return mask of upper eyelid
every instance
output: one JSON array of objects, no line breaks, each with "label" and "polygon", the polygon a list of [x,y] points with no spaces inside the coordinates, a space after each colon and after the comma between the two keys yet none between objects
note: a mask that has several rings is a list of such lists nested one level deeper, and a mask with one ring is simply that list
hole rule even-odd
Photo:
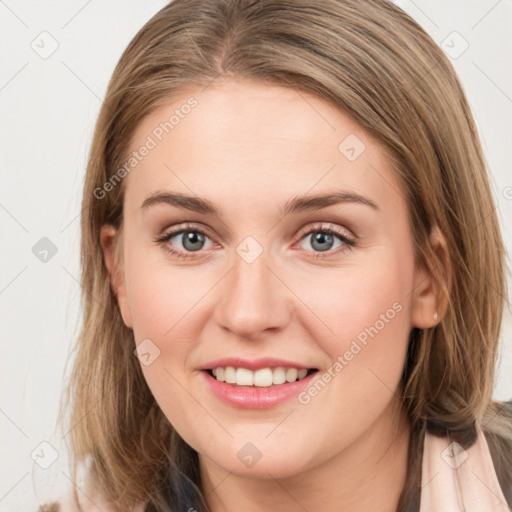
[{"label": "upper eyelid", "polygon": [[302,237],[302,235],[309,234],[310,232],[319,231],[319,232],[326,231],[332,231],[339,235],[341,235],[350,240],[355,240],[356,236],[348,228],[337,225],[334,225],[331,221],[331,223],[322,222],[318,222],[307,226],[299,230],[299,236]]},{"label": "upper eyelid", "polygon": [[211,235],[211,231],[203,226],[197,225],[190,223],[185,224],[175,228],[175,227],[165,230],[161,237],[158,238],[161,240],[167,238],[176,236],[181,233],[187,231],[197,231],[205,234],[212,239],[216,238]]}]

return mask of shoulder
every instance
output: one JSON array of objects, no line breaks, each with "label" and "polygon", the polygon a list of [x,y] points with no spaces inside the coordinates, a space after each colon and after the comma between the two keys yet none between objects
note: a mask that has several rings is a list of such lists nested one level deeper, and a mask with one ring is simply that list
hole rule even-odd
[{"label": "shoulder", "polygon": [[[36,512],[122,512],[112,503],[108,501],[100,487],[89,474],[80,488],[72,488],[66,494],[46,503],[42,504]],[[140,506],[133,509],[129,512],[143,512],[144,507]]]},{"label": "shoulder", "polygon": [[[50,502],[45,503],[39,506],[37,512],[98,512],[99,510],[102,512],[120,512],[117,508],[105,500],[100,498],[99,500],[97,496],[85,496],[79,499],[79,504],[72,494],[71,495],[65,496]],[[132,511],[133,512],[142,512],[143,508]]]},{"label": "shoulder", "polygon": [[42,505],[38,508],[37,512],[61,512],[62,510],[61,503],[58,501],[54,501]]},{"label": "shoulder", "polygon": [[422,470],[421,512],[436,510],[459,510],[460,500],[464,503],[471,503],[475,506],[475,510],[492,510],[498,512],[510,512],[505,496],[506,490],[498,478],[496,468],[493,462],[486,436],[483,431],[479,429],[475,443],[465,449],[456,442],[452,442],[449,437],[440,437],[427,432],[425,436]]},{"label": "shoulder", "polygon": [[486,419],[484,421],[483,429],[489,449],[496,474],[508,504],[512,509],[512,400],[507,402],[495,402]]},{"label": "shoulder", "polygon": [[118,510],[110,505],[104,500],[99,500],[94,497],[85,496],[81,498],[78,498],[78,503],[71,492],[69,495],[63,496],[55,500],[40,505],[37,512],[98,512],[99,509],[103,512],[119,512]]}]

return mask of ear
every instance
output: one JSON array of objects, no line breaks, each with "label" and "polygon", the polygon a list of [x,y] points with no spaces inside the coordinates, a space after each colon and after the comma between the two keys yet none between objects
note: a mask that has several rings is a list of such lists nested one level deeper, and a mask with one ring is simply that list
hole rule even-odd
[{"label": "ear", "polygon": [[117,300],[121,315],[125,324],[129,328],[133,328],[131,316],[128,304],[124,279],[124,273],[119,255],[121,254],[120,245],[122,242],[120,233],[116,237],[116,228],[110,224],[106,224],[101,227],[100,234],[100,241],[104,257],[104,261],[110,276],[110,283]]},{"label": "ear", "polygon": [[412,326],[421,329],[431,328],[438,324],[445,314],[448,306],[448,293],[451,286],[451,265],[446,240],[438,227],[434,225],[429,238],[430,250],[426,252],[428,260],[425,265],[418,266],[415,271],[412,308]]}]

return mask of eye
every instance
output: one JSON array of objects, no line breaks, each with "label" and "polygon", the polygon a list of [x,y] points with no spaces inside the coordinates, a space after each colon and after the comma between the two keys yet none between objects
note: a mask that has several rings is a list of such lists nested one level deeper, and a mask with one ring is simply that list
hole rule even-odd
[{"label": "eye", "polygon": [[[319,224],[304,230],[300,234],[300,242],[307,241],[313,248],[314,258],[326,258],[338,253],[341,253],[351,249],[355,245],[355,241],[347,231],[329,224]],[[207,240],[211,240],[207,232],[203,229],[194,225],[188,224],[172,229],[156,240],[164,249],[179,259],[185,259],[196,258],[199,256],[192,253],[201,253]],[[333,246],[338,242],[338,247],[333,250]],[[178,244],[178,249],[175,248],[175,244]]]},{"label": "eye", "polygon": [[[157,240],[168,252],[182,259],[187,259],[197,257],[193,254],[186,254],[188,253],[200,252],[204,247],[206,239],[211,239],[204,230],[192,225],[188,224],[169,231]],[[178,245],[178,250],[172,246],[177,243]],[[176,241],[172,242],[174,238]]]},{"label": "eye", "polygon": [[[301,241],[305,241],[313,247],[315,253],[312,257],[317,258],[326,258],[335,254],[349,250],[355,245],[355,241],[349,234],[347,231],[337,227],[332,227],[332,224],[326,225],[321,224],[309,229],[301,234]],[[337,243],[338,241],[338,247],[333,250],[333,246]]]}]

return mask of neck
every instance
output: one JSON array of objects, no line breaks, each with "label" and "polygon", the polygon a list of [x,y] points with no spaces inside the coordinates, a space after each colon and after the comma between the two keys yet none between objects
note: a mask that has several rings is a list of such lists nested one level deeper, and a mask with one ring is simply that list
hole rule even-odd
[{"label": "neck", "polygon": [[396,512],[401,493],[405,484],[406,476],[410,430],[409,422],[401,404],[394,399],[385,411],[359,438],[346,448],[318,466],[283,479],[250,479],[229,473],[201,455],[199,461],[203,492],[210,512],[237,512],[241,509],[247,512],[258,512],[277,509],[283,512],[296,512],[300,510],[321,510],[325,512],[364,512],[378,510],[382,512]]}]

